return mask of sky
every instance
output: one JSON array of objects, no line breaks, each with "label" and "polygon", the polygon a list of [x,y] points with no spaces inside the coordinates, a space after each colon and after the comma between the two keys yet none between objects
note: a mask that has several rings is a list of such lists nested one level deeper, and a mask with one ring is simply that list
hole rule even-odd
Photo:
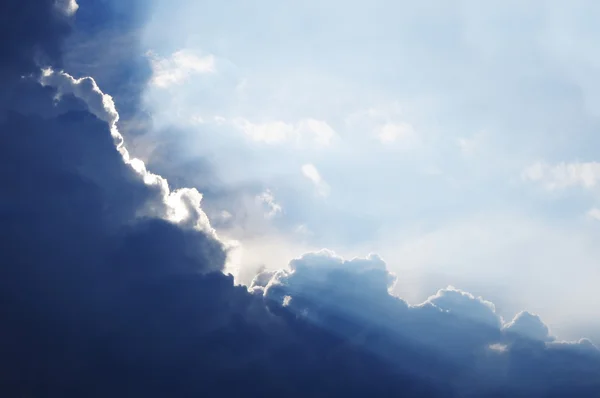
[{"label": "sky", "polygon": [[180,0],[0,0],[0,205],[0,314],[0,395],[43,397],[163,396],[408,397],[597,397],[600,392],[600,301],[597,297],[600,221],[600,162],[595,153],[599,85],[595,73],[598,5],[593,1],[559,2],[393,1],[215,2]]},{"label": "sky", "polygon": [[596,43],[600,35],[593,18],[600,11],[594,1],[563,2],[391,1],[351,2],[332,1],[229,3],[154,0],[148,8],[147,21],[140,26],[141,48],[151,67],[151,77],[143,92],[143,105],[152,123],[152,132],[131,137],[132,150],[160,171],[187,184],[219,192],[214,197],[205,192],[205,207],[224,236],[242,243],[237,262],[241,282],[249,283],[244,269],[263,266],[274,269],[306,251],[327,248],[347,257],[378,253],[386,259],[392,271],[405,275],[396,286],[396,293],[416,303],[449,283],[494,299],[504,316],[512,316],[525,306],[541,315],[570,339],[582,333],[600,334],[600,324],[590,318],[597,314],[596,282],[600,277],[598,239],[600,235],[598,191],[600,168],[595,148],[599,123]]}]

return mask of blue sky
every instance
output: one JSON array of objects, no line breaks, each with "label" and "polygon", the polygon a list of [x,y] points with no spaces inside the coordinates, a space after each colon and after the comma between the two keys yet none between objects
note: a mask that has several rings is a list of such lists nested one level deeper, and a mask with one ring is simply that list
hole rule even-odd
[{"label": "blue sky", "polygon": [[[346,256],[380,253],[393,271],[402,274],[396,292],[413,301],[421,301],[442,285],[453,284],[490,297],[508,317],[525,306],[541,314],[555,328],[570,336],[589,326],[589,317],[597,311],[599,300],[594,300],[600,251],[595,243],[600,235],[598,189],[600,167],[595,162],[600,103],[595,45],[600,36],[592,16],[599,6],[594,2],[499,2],[492,4],[474,1],[372,2],[311,1],[288,3],[271,1],[222,3],[154,0],[142,32],[142,47],[154,73],[144,93],[144,106],[151,116],[154,133],[132,138],[133,152],[157,165],[168,151],[171,173],[193,184],[197,174],[209,166],[219,189],[236,198],[229,201],[205,199],[206,210],[222,235],[240,242],[234,268],[278,267],[307,250],[326,247]],[[169,150],[154,150],[167,142]]]}]

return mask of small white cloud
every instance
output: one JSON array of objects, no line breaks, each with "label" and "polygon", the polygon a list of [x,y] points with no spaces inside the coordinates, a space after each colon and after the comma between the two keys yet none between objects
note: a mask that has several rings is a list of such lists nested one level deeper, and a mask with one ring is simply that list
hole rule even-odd
[{"label": "small white cloud", "polygon": [[598,221],[600,221],[600,209],[596,208],[593,208],[588,211],[587,216],[592,219]]},{"label": "small white cloud", "polygon": [[68,16],[73,16],[76,12],[78,10],[79,6],[76,1],[77,0],[56,0],[55,2],[55,6],[63,13]]},{"label": "small white cloud", "polygon": [[488,346],[488,349],[497,353],[503,353],[507,351],[508,350],[508,346],[504,344],[496,343]]},{"label": "small white cloud", "polygon": [[412,147],[416,141],[416,135],[414,129],[410,124],[402,122],[403,123],[387,123],[380,127],[376,130],[378,139],[383,143],[386,144],[397,142],[401,144],[405,147]]},{"label": "small white cloud", "polygon": [[332,142],[336,135],[335,131],[326,122],[310,118],[301,120],[296,123],[288,123],[281,121],[273,121],[262,123],[253,123],[246,119],[239,118],[233,121],[233,124],[241,130],[253,141],[260,142],[273,145],[291,141],[299,144],[307,142],[311,143],[319,147],[329,146]]},{"label": "small white cloud", "polygon": [[283,304],[282,302],[283,307],[287,307],[291,304],[292,298],[291,296],[287,295],[283,297]]},{"label": "small white cloud", "polygon": [[382,144],[392,148],[404,150],[413,149],[420,143],[422,138],[414,125],[409,122],[410,118],[406,113],[400,104],[395,102],[390,104],[366,109],[350,114],[345,120],[348,130],[360,135],[369,134]]},{"label": "small white cloud", "polygon": [[456,139],[456,144],[459,148],[462,154],[466,156],[472,155],[476,152],[481,149],[483,142],[481,142],[485,139],[484,132],[480,132],[475,134],[470,137],[460,137]]},{"label": "small white cloud", "polygon": [[304,176],[312,182],[315,186],[319,195],[323,196],[327,196],[329,194],[330,188],[328,184],[324,181],[316,167],[312,164],[304,164],[301,169]]},{"label": "small white cloud", "polygon": [[319,172],[318,171],[314,165],[310,164],[306,164],[302,166],[302,171],[304,175],[314,183],[317,184],[321,183],[322,179]]},{"label": "small white cloud", "polygon": [[293,125],[279,121],[276,121],[259,124],[255,124],[243,119],[238,119],[233,123],[244,132],[251,140],[268,144],[276,144],[288,140],[295,135],[295,129]]},{"label": "small white cloud", "polygon": [[311,135],[314,142],[319,146],[326,146],[330,145],[336,135],[335,131],[326,122],[318,120],[312,119],[305,119],[299,123],[297,130],[298,129],[302,135],[306,134]]},{"label": "small white cloud", "polygon": [[268,210],[264,217],[271,218],[282,212],[282,207],[276,202],[274,197],[271,191],[267,189],[267,190],[262,193],[256,197],[256,201],[260,204],[265,206]]},{"label": "small white cloud", "polygon": [[161,58],[152,52],[148,52],[153,73],[151,80],[151,84],[158,87],[163,88],[182,83],[191,76],[197,74],[215,73],[216,69],[215,64],[215,59],[213,55],[199,55],[192,51],[184,49],[173,53],[169,58]]},{"label": "small white cloud", "polygon": [[218,116],[214,116],[213,121],[214,119],[214,123],[218,125],[222,125],[226,123],[227,123],[227,119],[225,117],[217,115]]},{"label": "small white cloud", "polygon": [[530,166],[523,171],[521,176],[523,180],[535,182],[542,184],[547,190],[556,190],[565,189],[570,187],[579,186],[587,189],[591,189],[597,186],[600,181],[600,163],[596,162],[579,162],[567,163],[563,162],[555,165],[549,165],[545,163],[539,162]]},{"label": "small white cloud", "polygon": [[302,225],[298,225],[295,229],[295,232],[299,235],[303,236],[307,236],[312,235],[312,233],[309,228],[304,224],[300,224]]},{"label": "small white cloud", "polygon": [[220,219],[224,221],[228,221],[229,220],[233,217],[231,213],[225,210],[223,210],[219,215]]},{"label": "small white cloud", "polygon": [[206,122],[202,116],[198,115],[192,115],[190,118],[190,124],[194,125],[198,125],[205,124]]}]

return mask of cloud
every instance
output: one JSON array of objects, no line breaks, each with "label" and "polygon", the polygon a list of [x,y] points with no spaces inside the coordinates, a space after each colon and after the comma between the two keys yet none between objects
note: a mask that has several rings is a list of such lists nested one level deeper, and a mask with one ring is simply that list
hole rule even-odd
[{"label": "cloud", "polygon": [[412,126],[407,123],[388,123],[381,126],[377,129],[377,138],[384,144],[399,143],[404,148],[408,148],[413,147],[417,139],[416,134]]},{"label": "cloud", "polygon": [[[75,78],[65,72],[47,68],[38,76],[22,79],[17,72],[14,80],[1,82],[0,89],[15,88],[8,94],[29,100],[2,103],[0,125],[1,186],[0,237],[6,246],[0,254],[0,310],[3,314],[2,340],[7,344],[0,344],[1,396],[157,396],[273,396],[279,394],[287,396],[382,394],[389,388],[417,397],[436,390],[421,380],[394,372],[377,359],[357,347],[349,346],[330,333],[269,313],[261,298],[252,295],[221,273],[226,259],[226,250],[204,221],[198,203],[200,195],[192,190],[170,190],[166,179],[148,171],[141,161],[130,156],[118,129],[119,115],[111,98],[101,91],[93,78]],[[16,57],[4,61],[14,61],[14,71],[26,71],[32,64]],[[343,375],[344,384],[322,375]],[[54,15],[47,9],[46,19]]]},{"label": "cloud", "polygon": [[[484,312],[493,313],[493,305],[457,289],[446,289],[425,305],[412,307],[388,293],[395,279],[379,255],[346,260],[326,250],[304,255],[290,262],[289,268],[258,274],[251,292],[222,273],[227,259],[226,245],[216,236],[199,204],[202,195],[194,189],[171,190],[166,178],[150,172],[142,161],[130,155],[119,129],[119,114],[112,98],[90,77],[78,78],[35,60],[29,49],[43,47],[35,41],[62,40],[62,36],[33,34],[27,37],[9,36],[12,46],[24,48],[3,59],[15,73],[0,80],[0,91],[7,96],[0,109],[0,157],[4,161],[0,173],[0,241],[0,311],[3,315],[0,348],[0,395],[45,397],[120,396],[162,397],[167,396],[287,396],[375,396],[438,397],[499,395],[543,397],[550,390],[566,396],[593,396],[600,387],[595,377],[600,366],[596,355],[578,349],[589,344],[529,344],[529,339],[507,338],[501,329],[489,323],[476,322]],[[26,3],[24,26],[44,25],[44,18],[57,18],[50,3]],[[508,348],[500,355],[489,355],[487,346],[504,343]],[[21,79],[33,66],[45,66],[43,71]],[[45,4],[44,13],[30,12],[35,4]]]},{"label": "cloud", "polygon": [[58,9],[66,15],[69,16],[73,16],[77,11],[79,7],[79,6],[76,1],[77,0],[56,0],[55,4]]},{"label": "cloud", "polygon": [[[358,344],[386,360],[390,366],[411,371],[414,376],[427,377],[441,385],[448,383],[457,391],[462,391],[469,396],[491,396],[501,390],[510,395],[527,391],[530,396],[543,397],[548,390],[577,391],[583,396],[600,388],[588,377],[600,368],[600,352],[585,342],[556,345],[547,327],[538,317],[527,312],[521,312],[511,322],[505,323],[497,313],[492,303],[455,288],[443,289],[420,305],[411,306],[387,292],[396,277],[387,271],[385,262],[375,254],[362,259],[345,260],[330,251],[323,250],[305,255],[291,261],[287,269],[264,272],[256,276],[250,289],[256,294],[263,295],[274,312],[280,308]],[[573,360],[574,368],[566,370],[559,364]],[[522,385],[522,380],[530,380],[527,386]],[[394,354],[395,349],[404,354],[400,356]],[[524,365],[534,361],[536,367]]]},{"label": "cloud", "polygon": [[554,165],[538,162],[525,169],[522,174],[522,178],[527,181],[537,182],[549,190],[560,190],[573,187],[581,187],[587,189],[595,188],[600,180],[600,163],[594,162],[578,162],[566,163],[564,162]]},{"label": "cloud", "polygon": [[242,118],[238,118],[232,123],[253,141],[260,142],[271,145],[275,145],[290,142],[298,144],[309,143],[318,147],[325,147],[330,145],[336,136],[335,132],[326,122],[313,119],[303,119],[294,124],[278,121],[274,121],[263,123],[254,123]]},{"label": "cloud", "polygon": [[329,185],[326,182],[321,176],[317,168],[312,164],[306,164],[301,167],[302,174],[315,185],[316,188],[319,195],[324,196],[329,195],[330,189]]},{"label": "cloud", "polygon": [[587,216],[592,219],[598,221],[600,221],[600,209],[596,208],[593,208],[588,211]]},{"label": "cloud", "polygon": [[156,187],[161,193],[163,202],[166,207],[163,216],[172,221],[183,223],[188,223],[194,227],[207,233],[214,235],[215,231],[211,227],[207,217],[200,207],[202,196],[195,188],[184,188],[171,192],[167,180],[162,177],[147,170],[144,162],[136,158],[131,158],[128,151],[124,145],[124,140],[117,127],[119,116],[114,104],[112,97],[102,92],[91,77],[76,79],[64,72],[57,72],[47,69],[42,72],[41,84],[45,86],[51,86],[57,89],[57,95],[71,94],[85,102],[90,112],[109,125],[111,135],[115,142],[116,148],[123,158],[123,161],[135,170],[146,184]]},{"label": "cloud", "polygon": [[263,204],[267,207],[268,211],[265,215],[267,218],[271,218],[282,212],[282,208],[275,200],[274,196],[270,190],[267,190],[255,197],[259,204]]},{"label": "cloud", "polygon": [[475,322],[492,327],[497,328],[501,326],[502,322],[502,318],[496,314],[495,308],[494,304],[480,297],[476,298],[472,294],[460,290],[450,286],[448,288],[439,290],[436,295],[430,297],[420,306],[429,304],[449,313],[454,314],[460,317],[467,318]]},{"label": "cloud", "polygon": [[194,75],[201,74],[216,73],[216,63],[214,55],[199,55],[190,50],[184,49],[175,52],[166,58],[162,58],[151,52],[148,53],[153,72],[150,83],[160,88],[167,88],[173,85],[181,84]]},{"label": "cloud", "polygon": [[509,333],[539,341],[548,342],[554,341],[555,339],[550,333],[549,329],[542,321],[539,316],[530,313],[526,311],[523,311],[517,314],[513,320],[504,326],[504,330]]}]

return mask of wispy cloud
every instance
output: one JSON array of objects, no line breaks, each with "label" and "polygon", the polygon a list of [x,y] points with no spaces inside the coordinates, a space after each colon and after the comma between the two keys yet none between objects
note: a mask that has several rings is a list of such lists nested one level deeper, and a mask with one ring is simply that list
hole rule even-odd
[{"label": "wispy cloud", "polygon": [[302,174],[314,184],[317,190],[317,193],[322,196],[327,196],[330,192],[330,188],[326,181],[322,177],[317,168],[312,164],[306,164],[301,167]]},{"label": "wispy cloud", "polygon": [[553,165],[541,162],[538,162],[526,168],[522,174],[522,178],[527,181],[537,182],[549,190],[559,190],[574,187],[582,187],[587,189],[591,189],[596,187],[600,181],[600,162],[578,162],[566,163],[564,162]]},{"label": "wispy cloud", "polygon": [[182,84],[190,77],[197,74],[204,74],[216,72],[215,56],[211,55],[201,55],[189,50],[184,49],[172,53],[169,57],[163,58],[152,52],[148,52],[148,54],[153,72],[151,83],[155,86],[162,88],[166,88],[173,85]]},{"label": "wispy cloud", "polygon": [[376,128],[377,138],[384,144],[399,143],[402,147],[407,148],[413,147],[417,141],[417,136],[413,126],[407,123],[387,123]]},{"label": "wispy cloud", "polygon": [[325,147],[330,145],[336,136],[336,134],[332,127],[324,121],[309,118],[301,120],[295,123],[288,123],[281,121],[273,121],[261,123],[255,123],[243,118],[237,118],[232,123],[243,132],[246,136],[253,141],[260,142],[272,145],[286,143],[294,143],[299,144],[308,143],[318,147]]},{"label": "wispy cloud", "polygon": [[282,212],[282,208],[280,204],[277,203],[274,196],[271,191],[267,189],[256,197],[257,202],[263,205],[267,208],[267,212],[266,212],[264,217],[271,218],[277,215]]}]

